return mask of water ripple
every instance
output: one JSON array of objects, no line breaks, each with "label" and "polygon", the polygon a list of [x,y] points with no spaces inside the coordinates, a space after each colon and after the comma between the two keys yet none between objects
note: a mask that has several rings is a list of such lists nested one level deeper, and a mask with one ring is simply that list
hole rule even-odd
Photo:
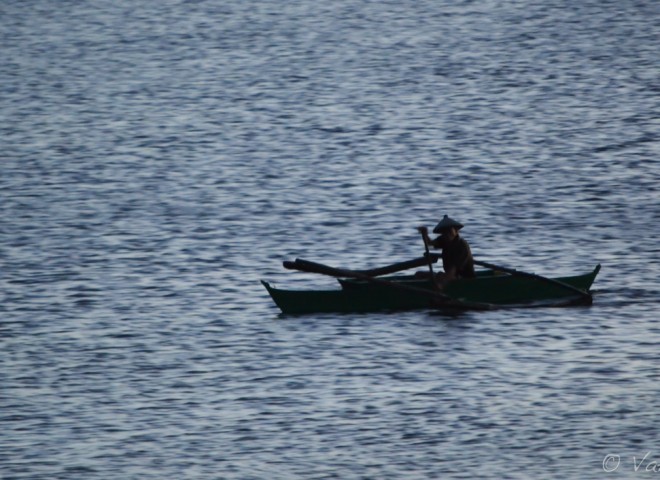
[{"label": "water ripple", "polygon": [[[653,3],[560,2],[495,4],[458,2],[225,2],[167,0],[101,5],[6,1],[0,17],[3,149],[0,182],[0,384],[0,469],[7,478],[43,479],[174,478],[298,479],[429,478],[602,478],[605,454],[621,455],[621,475],[633,475],[632,457],[657,457],[654,413],[658,408],[658,221],[658,36]],[[479,258],[542,274],[563,275],[590,270],[602,262],[593,307],[469,313],[419,312],[358,315],[282,316],[258,282],[263,277],[294,288],[336,287],[336,281],[283,270],[280,262],[300,256],[343,267],[367,268],[420,256],[422,247],[414,226],[434,223],[445,212],[465,222],[464,234]]]}]

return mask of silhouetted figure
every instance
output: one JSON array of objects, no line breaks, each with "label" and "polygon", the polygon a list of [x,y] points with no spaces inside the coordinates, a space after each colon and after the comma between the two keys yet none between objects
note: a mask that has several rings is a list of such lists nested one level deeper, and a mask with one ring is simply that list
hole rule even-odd
[{"label": "silhouetted figure", "polygon": [[460,237],[459,230],[463,228],[462,224],[445,215],[441,221],[437,224],[433,232],[441,235],[431,241],[428,235],[428,229],[424,226],[418,227],[418,231],[423,235],[425,241],[428,245],[438,249],[442,249],[442,257],[444,274],[438,274],[437,279],[444,284],[454,279],[463,278],[471,278],[475,277],[474,265],[470,247],[467,241]]}]

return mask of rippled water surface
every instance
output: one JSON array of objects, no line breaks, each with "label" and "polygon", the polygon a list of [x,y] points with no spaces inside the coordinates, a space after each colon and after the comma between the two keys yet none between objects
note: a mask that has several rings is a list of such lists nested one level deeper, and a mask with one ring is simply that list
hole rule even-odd
[{"label": "rippled water surface", "polygon": [[[658,312],[660,182],[660,9],[654,1],[407,1],[167,1],[61,2],[6,0],[0,7],[0,139],[0,477],[11,479],[255,479],[634,478],[659,458],[660,366]],[[423,247],[414,226],[435,223],[445,212],[467,224],[462,233],[480,259],[546,275],[583,273],[602,263],[593,307],[473,312],[450,317],[433,311],[352,315],[282,316],[258,281],[263,278],[294,288],[334,286],[334,280],[283,270],[280,262],[299,257],[345,267],[373,267],[420,256]]]}]

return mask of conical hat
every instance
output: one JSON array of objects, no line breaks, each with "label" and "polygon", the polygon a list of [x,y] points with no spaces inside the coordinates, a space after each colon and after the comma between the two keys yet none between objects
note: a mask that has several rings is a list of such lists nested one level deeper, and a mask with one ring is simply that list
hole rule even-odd
[{"label": "conical hat", "polygon": [[446,215],[444,215],[443,219],[437,224],[433,231],[435,233],[442,233],[443,230],[449,228],[454,227],[458,230],[464,227],[462,224],[452,219]]}]

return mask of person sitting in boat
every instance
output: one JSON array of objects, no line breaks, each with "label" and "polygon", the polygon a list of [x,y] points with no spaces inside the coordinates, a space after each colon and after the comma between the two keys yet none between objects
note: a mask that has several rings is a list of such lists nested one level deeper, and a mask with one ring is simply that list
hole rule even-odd
[{"label": "person sitting in boat", "polygon": [[442,257],[444,274],[438,274],[438,280],[443,284],[455,279],[464,278],[471,278],[475,277],[474,263],[469,243],[458,234],[459,230],[463,228],[462,224],[445,215],[441,221],[437,224],[433,232],[441,235],[431,241],[428,235],[428,229],[424,226],[418,227],[418,231],[422,234],[427,245],[431,246],[438,249],[442,249]]}]

